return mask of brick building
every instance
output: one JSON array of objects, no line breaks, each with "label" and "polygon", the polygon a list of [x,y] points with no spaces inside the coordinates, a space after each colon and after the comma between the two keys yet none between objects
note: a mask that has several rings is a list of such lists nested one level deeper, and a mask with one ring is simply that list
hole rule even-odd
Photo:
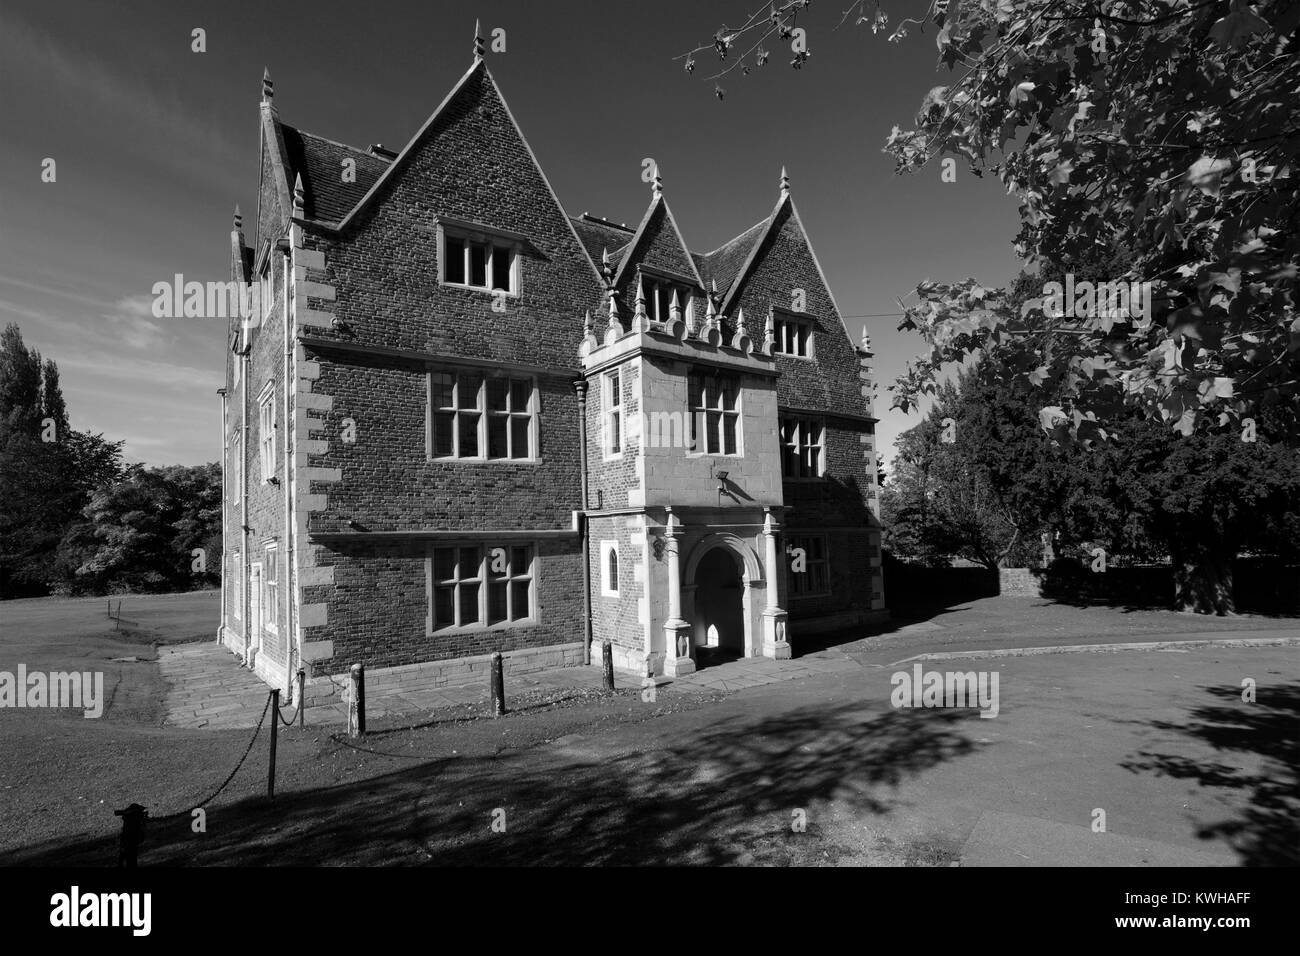
[{"label": "brick building", "polygon": [[473,64],[402,151],[341,145],[281,122],[269,76],[262,82],[259,205],[248,237],[237,211],[231,239],[231,278],[261,292],[253,319],[231,321],[223,404],[225,519],[221,639],[271,684],[288,687],[300,666],[309,674],[309,698],[332,694],[351,663],[365,661],[368,682],[447,681],[486,667],[485,655],[500,649],[511,671],[599,660],[599,642],[611,640],[617,668],[675,675],[729,655],[788,656],[803,634],[864,623],[884,614],[876,499],[869,345],[853,346],[803,228],[784,171],[771,213],[712,253],[688,250],[654,171],[649,205],[636,229],[564,211],[483,60],[477,38]]}]

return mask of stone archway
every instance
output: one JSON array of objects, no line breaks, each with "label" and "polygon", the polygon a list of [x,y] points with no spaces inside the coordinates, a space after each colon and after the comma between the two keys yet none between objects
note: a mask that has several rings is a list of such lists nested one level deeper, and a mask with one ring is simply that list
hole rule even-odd
[{"label": "stone archway", "polygon": [[692,550],[683,574],[684,613],[692,628],[698,661],[702,664],[740,657],[750,657],[760,653],[761,637],[758,621],[759,610],[755,587],[763,585],[762,569],[757,556],[747,542],[734,534],[720,532],[706,535]]}]

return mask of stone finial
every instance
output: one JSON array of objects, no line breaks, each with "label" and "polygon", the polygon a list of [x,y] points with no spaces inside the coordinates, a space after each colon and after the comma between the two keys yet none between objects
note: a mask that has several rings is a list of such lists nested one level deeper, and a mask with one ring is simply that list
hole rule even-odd
[{"label": "stone finial", "polygon": [[262,102],[269,105],[273,99],[273,85],[269,72],[269,68],[264,67],[264,72],[262,80]]},{"label": "stone finial", "polygon": [[790,192],[790,180],[785,167],[783,166],[781,171],[780,184],[780,189],[781,197],[784,198],[788,197]]},{"label": "stone finial", "polygon": [[483,59],[485,50],[484,45],[484,39],[481,32],[481,26],[480,21],[476,19],[474,31],[473,54],[474,60]]},{"label": "stone finial", "polygon": [[662,179],[656,163],[654,174],[652,181],[652,197],[655,199],[661,198],[663,193]]},{"label": "stone finial", "polygon": [[601,272],[604,279],[607,284],[612,283],[613,269],[610,261],[607,247],[603,247],[602,251],[601,268]]},{"label": "stone finial", "polygon": [[608,309],[609,317],[612,322],[619,322],[621,325],[616,298],[612,290],[609,296]]},{"label": "stone finial", "polygon": [[714,283],[712,294],[708,295],[708,303],[706,313],[706,326],[711,327],[717,319],[717,311],[715,302],[716,294],[716,283]]},{"label": "stone finial", "polygon": [[637,287],[636,290],[634,316],[637,320],[639,328],[641,321],[647,320],[646,302],[642,278],[638,275]]},{"label": "stone finial", "polygon": [[593,320],[592,319],[591,311],[589,308],[586,312],[584,321],[583,332],[584,338],[591,336],[594,332]]},{"label": "stone finial", "polygon": [[242,233],[242,215],[239,204],[236,204],[233,219],[233,232]]},{"label": "stone finial", "polygon": [[305,192],[300,172],[296,177],[293,192],[293,215],[300,218],[304,216],[305,212]]},{"label": "stone finial", "polygon": [[770,355],[774,352],[775,343],[774,320],[774,308],[770,305],[765,321],[764,328],[764,338],[763,349],[766,354]]},{"label": "stone finial", "polygon": [[872,353],[872,349],[870,337],[867,330],[867,327],[864,323],[862,330],[860,348],[861,351],[867,353]]},{"label": "stone finial", "polygon": [[670,302],[669,313],[670,322],[674,323],[681,320],[682,316],[679,297],[676,288],[674,288]]}]

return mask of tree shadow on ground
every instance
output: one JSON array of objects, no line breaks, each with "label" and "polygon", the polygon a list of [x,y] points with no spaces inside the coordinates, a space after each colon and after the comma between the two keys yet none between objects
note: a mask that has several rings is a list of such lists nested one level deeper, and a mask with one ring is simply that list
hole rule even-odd
[{"label": "tree shadow on ground", "polygon": [[1162,731],[1182,733],[1208,744],[1224,756],[1239,755],[1234,762],[1201,763],[1185,756],[1144,751],[1121,763],[1125,769],[1196,781],[1202,786],[1239,791],[1249,796],[1250,804],[1237,818],[1201,826],[1196,834],[1203,840],[1225,840],[1240,856],[1243,865],[1300,865],[1300,683],[1259,687],[1255,703],[1243,702],[1240,690],[1222,687],[1203,688],[1207,693],[1222,700],[1222,704],[1206,704],[1194,709],[1186,723],[1155,721],[1150,726]]},{"label": "tree shadow on ground", "polygon": [[[958,722],[977,718],[975,711],[864,710],[860,704],[808,707],[759,720],[728,717],[657,750],[621,726],[606,741],[597,732],[520,750],[428,760],[414,767],[334,786],[280,795],[274,803],[256,798],[209,810],[206,834],[192,834],[188,816],[151,826],[140,865],[407,864],[464,865],[634,865],[828,862],[846,851],[827,825],[829,804],[853,816],[887,814],[895,804],[894,789],[906,779],[975,749]],[[112,838],[86,836],[33,847],[13,856],[11,865],[112,865],[116,850]],[[505,833],[491,830],[495,808],[504,809]],[[796,810],[806,813],[807,832],[793,832]],[[662,740],[657,717],[641,728]],[[338,752],[328,749],[312,759],[333,760]]]}]

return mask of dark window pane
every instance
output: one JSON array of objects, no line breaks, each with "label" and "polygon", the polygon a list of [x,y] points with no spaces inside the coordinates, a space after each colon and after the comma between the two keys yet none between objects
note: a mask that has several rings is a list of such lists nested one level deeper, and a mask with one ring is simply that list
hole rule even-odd
[{"label": "dark window pane", "polygon": [[447,457],[453,454],[453,443],[454,413],[448,412],[436,412],[434,418],[433,455],[439,457]]},{"label": "dark window pane", "polygon": [[493,275],[492,288],[511,292],[510,275],[510,250],[504,247],[494,246],[492,250],[492,271]]},{"label": "dark window pane", "polygon": [[489,585],[488,594],[488,618],[487,623],[493,624],[507,620],[507,582],[494,582]]},{"label": "dark window pane", "polygon": [[733,415],[723,415],[724,444],[724,454],[735,454],[737,449],[737,425],[738,417]]},{"label": "dark window pane", "polygon": [[435,594],[434,617],[434,628],[440,628],[454,625],[454,588],[450,586],[436,587]]},{"label": "dark window pane", "polygon": [[617,414],[611,414],[609,421],[609,430],[610,452],[615,453],[621,451],[621,416]]},{"label": "dark window pane", "polygon": [[459,577],[465,579],[478,577],[480,568],[480,554],[479,549],[472,547],[464,547],[459,549],[459,558],[460,562]]},{"label": "dark window pane", "polygon": [[432,376],[431,385],[432,404],[436,408],[453,408],[453,376],[435,372]]},{"label": "dark window pane", "polygon": [[488,420],[488,445],[487,458],[503,458],[508,457],[507,440],[507,432],[508,418],[504,416],[490,416]]},{"label": "dark window pane", "polygon": [[465,280],[464,255],[464,241],[460,239],[447,238],[445,243],[446,259],[444,271],[444,278],[445,282],[463,284]]},{"label": "dark window pane", "polygon": [[460,408],[476,409],[478,405],[478,395],[483,378],[482,374],[474,373],[461,373],[458,377],[458,404]]},{"label": "dark window pane", "polygon": [[459,585],[460,597],[460,625],[478,623],[480,619],[479,612],[479,599],[480,585],[476,583]]},{"label": "dark window pane", "polygon": [[618,555],[617,548],[612,548],[608,554],[608,579],[611,590],[617,590],[619,581],[618,570]]},{"label": "dark window pane", "polygon": [[722,394],[722,407],[728,410],[734,410],[736,406],[737,394],[738,394],[737,381],[731,378],[723,378],[720,383]]},{"label": "dark window pane", "polygon": [[478,427],[479,415],[462,413],[459,417],[459,457],[475,457],[479,456],[478,443]]},{"label": "dark window pane", "polygon": [[708,412],[707,437],[707,445],[706,452],[710,454],[714,454],[718,453],[719,447],[719,430],[721,415],[716,412]]},{"label": "dark window pane", "polygon": [[531,382],[526,379],[513,379],[511,383],[511,410],[517,412],[530,411],[530,400],[532,389]]},{"label": "dark window pane", "polygon": [[524,417],[511,417],[511,424],[512,433],[511,438],[512,445],[511,452],[511,458],[522,459],[530,457],[529,438],[529,420]]},{"label": "dark window pane", "polygon": [[509,379],[488,379],[487,392],[488,409],[503,411],[507,410],[507,401],[509,390]]},{"label": "dark window pane", "polygon": [[486,287],[487,283],[486,271],[487,265],[487,246],[481,243],[471,242],[470,247],[470,269],[469,284],[475,286]]},{"label": "dark window pane", "polygon": [[436,580],[449,580],[455,577],[456,548],[437,548],[434,552],[434,574]]},{"label": "dark window pane", "polygon": [[512,620],[523,620],[532,616],[532,611],[529,600],[530,588],[530,583],[526,581],[516,581],[511,583],[512,614]]},{"label": "dark window pane", "polygon": [[612,406],[617,406],[621,405],[621,382],[619,372],[614,372],[609,377],[609,390],[610,402]]},{"label": "dark window pane", "polygon": [[530,567],[529,555],[530,549],[525,546],[516,546],[511,549],[511,574],[516,576],[529,573]]}]

